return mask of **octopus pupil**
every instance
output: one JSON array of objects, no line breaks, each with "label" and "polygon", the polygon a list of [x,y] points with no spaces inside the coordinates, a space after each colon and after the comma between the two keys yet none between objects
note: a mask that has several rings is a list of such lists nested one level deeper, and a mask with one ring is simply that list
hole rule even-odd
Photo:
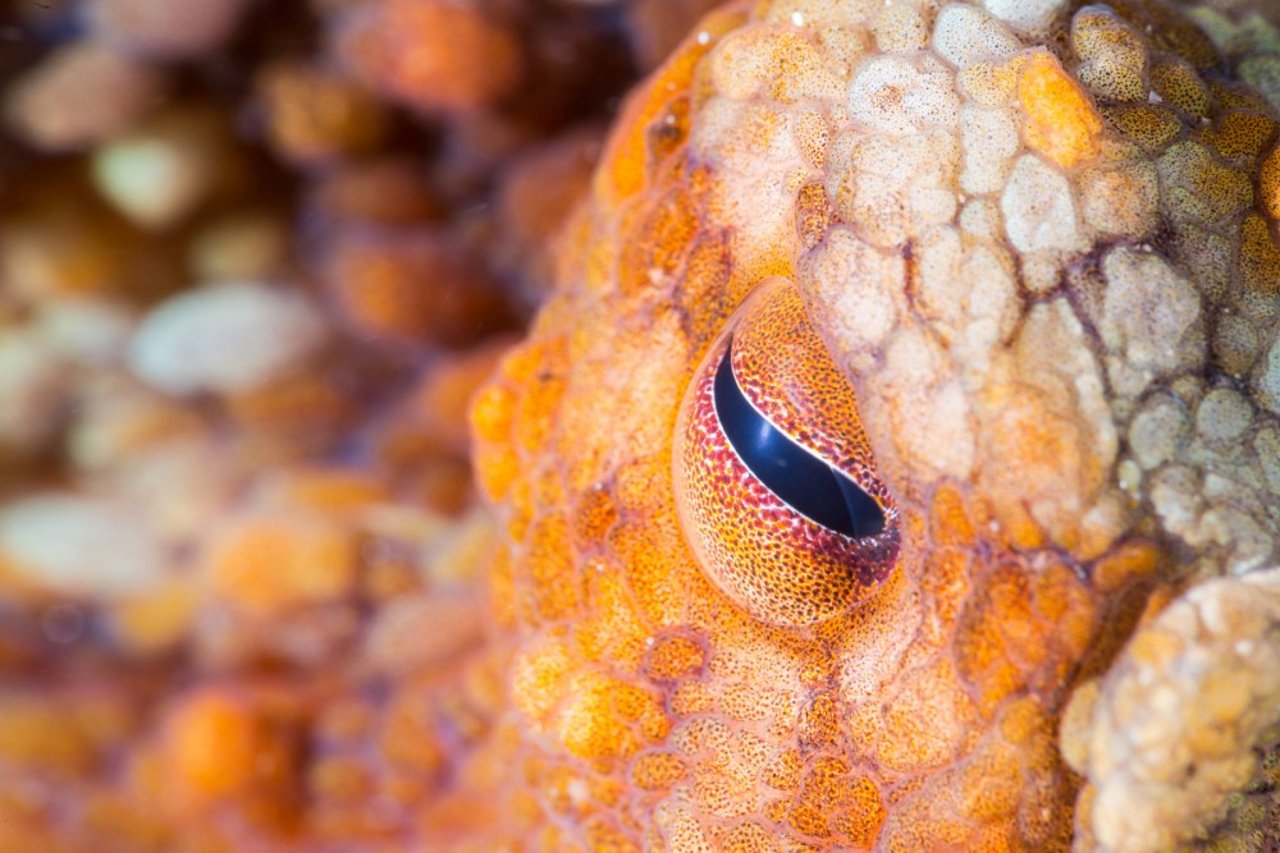
[{"label": "octopus pupil", "polygon": [[853,538],[875,536],[884,529],[884,513],[878,503],[843,472],[817,458],[768,421],[745,397],[733,373],[731,362],[732,344],[731,339],[714,377],[713,395],[716,414],[724,434],[749,471],[778,498],[797,512],[831,530]]}]

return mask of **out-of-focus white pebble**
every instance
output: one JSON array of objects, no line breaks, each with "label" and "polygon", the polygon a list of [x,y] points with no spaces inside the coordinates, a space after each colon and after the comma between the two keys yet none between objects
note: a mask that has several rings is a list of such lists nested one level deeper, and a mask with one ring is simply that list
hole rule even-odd
[{"label": "out-of-focus white pebble", "polygon": [[166,115],[123,136],[111,140],[95,150],[92,160],[92,179],[99,193],[123,214],[144,228],[162,229],[178,222],[194,211],[209,196],[224,172],[221,130],[209,115],[193,112]]},{"label": "out-of-focus white pebble", "polygon": [[208,528],[232,503],[236,487],[242,484],[244,473],[241,466],[227,460],[225,453],[213,440],[194,435],[162,442],[141,452],[116,459],[114,466],[103,479],[112,492],[125,498],[148,518],[154,529],[164,538],[173,541],[195,538]]},{"label": "out-of-focus white pebble", "polygon": [[108,599],[149,589],[165,570],[164,548],[140,516],[110,501],[70,495],[50,494],[23,499],[0,508],[0,558],[25,581],[38,588],[58,593]]},{"label": "out-of-focus white pebble", "polygon": [[53,349],[70,359],[97,365],[119,359],[124,353],[133,330],[134,319],[129,312],[120,305],[105,300],[83,299],[50,300],[43,304],[35,324],[36,333]]},{"label": "out-of-focus white pebble", "polygon": [[154,309],[144,320],[130,347],[129,364],[136,375],[157,389],[177,395],[201,392],[238,393],[258,388],[286,374],[314,351],[325,339],[326,326],[318,308],[300,292],[256,282],[225,282],[207,285],[172,298]]}]

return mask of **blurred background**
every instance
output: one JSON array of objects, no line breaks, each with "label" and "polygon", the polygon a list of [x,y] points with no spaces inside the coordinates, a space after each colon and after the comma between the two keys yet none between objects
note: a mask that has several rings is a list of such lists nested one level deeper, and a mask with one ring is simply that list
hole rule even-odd
[{"label": "blurred background", "polygon": [[553,235],[586,188],[605,128],[623,93],[673,47],[710,3],[704,0],[10,0],[0,6],[0,851],[433,846],[431,806],[468,744],[484,736],[502,689],[484,654],[482,574],[495,529],[471,484],[465,410],[470,395],[529,320],[551,279]]}]

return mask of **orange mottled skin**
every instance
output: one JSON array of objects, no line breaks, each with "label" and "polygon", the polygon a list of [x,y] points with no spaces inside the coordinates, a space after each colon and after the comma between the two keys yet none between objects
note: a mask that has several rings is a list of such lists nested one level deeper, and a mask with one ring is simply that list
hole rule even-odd
[{"label": "orange mottled skin", "polygon": [[[690,157],[686,138],[700,99],[699,61],[745,14],[732,8],[713,16],[627,105],[597,173],[592,200],[571,223],[562,249],[558,288],[526,343],[509,358],[474,407],[479,479],[502,511],[508,539],[493,575],[494,610],[511,667],[511,711],[497,740],[473,767],[493,810],[482,846],[526,838],[525,849],[883,849],[1061,847],[1068,843],[1078,779],[1062,765],[1055,742],[1057,720],[1072,684],[1105,663],[1131,625],[1144,596],[1122,594],[1156,564],[1155,545],[1133,538],[1102,559],[1087,561],[1059,551],[1015,547],[1016,531],[991,532],[989,509],[963,482],[901,497],[899,566],[869,601],[812,624],[779,628],[738,608],[701,570],[680,528],[672,483],[672,450],[679,404],[700,360],[744,297],[765,277],[795,275],[795,258],[766,247],[746,263],[733,256],[716,207],[719,173]],[[823,224],[805,220],[802,192],[800,235]]]},{"label": "orange mottled skin", "polygon": [[[483,795],[487,811],[470,844],[552,850],[1100,849],[1158,851],[1207,840],[1273,850],[1277,833],[1275,735],[1280,648],[1264,630],[1280,611],[1280,525],[1273,514],[1280,472],[1280,227],[1277,216],[1280,9],[1219,2],[1184,17],[1159,0],[1109,3],[815,3],[765,0],[716,12],[627,104],[609,140],[588,198],[560,242],[555,290],[531,332],[473,404],[477,474],[506,531],[491,579],[497,655],[511,705],[442,810]],[[742,393],[801,445],[850,474],[884,509],[892,547],[842,543],[795,516],[726,451],[706,382],[736,334],[732,365]]]}]

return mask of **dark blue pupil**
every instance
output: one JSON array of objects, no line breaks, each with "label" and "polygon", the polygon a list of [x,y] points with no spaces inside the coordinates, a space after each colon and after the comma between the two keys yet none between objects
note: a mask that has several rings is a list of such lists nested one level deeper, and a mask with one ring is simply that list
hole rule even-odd
[{"label": "dark blue pupil", "polygon": [[808,452],[764,418],[746,398],[734,377],[731,363],[732,341],[730,341],[714,378],[714,404],[721,426],[731,445],[751,472],[780,499],[801,514],[831,530],[853,538],[875,536],[883,530],[885,521],[882,507],[847,475]]}]

